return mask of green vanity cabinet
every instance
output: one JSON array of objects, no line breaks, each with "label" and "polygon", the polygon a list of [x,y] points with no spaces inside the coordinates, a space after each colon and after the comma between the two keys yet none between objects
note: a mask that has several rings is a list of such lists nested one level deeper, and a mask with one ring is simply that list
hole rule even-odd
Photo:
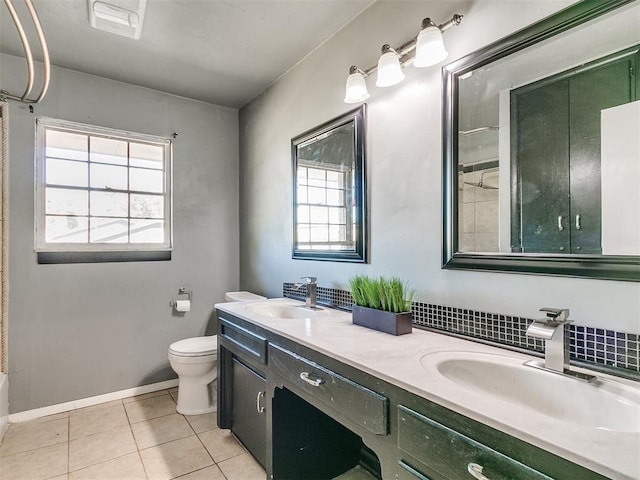
[{"label": "green vanity cabinet", "polygon": [[322,353],[309,346],[307,338],[298,343],[291,335],[284,336],[243,319],[218,311],[219,368],[218,425],[222,428],[230,428],[265,469],[269,480],[329,480],[360,464],[372,477],[385,480],[470,480],[474,478],[467,469],[482,467],[485,477],[495,480],[605,480],[602,476],[543,449],[452,410],[331,356],[330,351]]},{"label": "green vanity cabinet", "polygon": [[218,363],[219,367],[218,390],[218,422],[221,427],[230,429],[263,467],[266,465],[266,457],[267,445],[265,397],[266,389],[266,356],[267,342],[265,338],[228,320],[223,316],[218,316]]},{"label": "green vanity cabinet", "polygon": [[400,464],[405,478],[428,478],[432,480],[467,480],[472,477],[467,469],[475,468],[492,480],[551,480],[549,477],[527,466],[437,422],[401,405],[398,408],[398,449],[412,460],[414,467],[404,457]]},{"label": "green vanity cabinet", "polygon": [[293,388],[297,390],[302,396],[312,402],[319,402],[328,409],[344,415],[371,433],[377,435],[386,435],[388,431],[388,399],[384,396],[337,373],[317,363],[275,345],[269,345],[270,370],[279,375]]},{"label": "green vanity cabinet", "polygon": [[262,466],[266,465],[266,420],[265,407],[266,379],[261,375],[234,357],[233,361],[233,379],[232,394],[233,400],[231,413],[232,417],[231,429]]},{"label": "green vanity cabinet", "polygon": [[601,185],[600,181],[601,139],[601,110],[632,102],[637,98],[637,48],[632,48],[529,85],[511,91],[511,155],[512,159],[511,242],[513,252],[573,254],[601,254]]}]

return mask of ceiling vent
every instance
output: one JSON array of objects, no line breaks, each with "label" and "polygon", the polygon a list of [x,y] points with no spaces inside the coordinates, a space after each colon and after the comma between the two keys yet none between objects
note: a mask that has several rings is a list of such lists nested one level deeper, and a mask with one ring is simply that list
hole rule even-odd
[{"label": "ceiling vent", "polygon": [[94,28],[130,38],[137,39],[141,37],[144,16],[147,0],[110,0],[106,1],[98,0],[87,0],[90,25]]}]

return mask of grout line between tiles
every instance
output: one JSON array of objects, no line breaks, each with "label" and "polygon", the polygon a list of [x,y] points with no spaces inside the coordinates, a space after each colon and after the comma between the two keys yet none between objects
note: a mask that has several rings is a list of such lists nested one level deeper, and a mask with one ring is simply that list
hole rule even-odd
[{"label": "grout line between tiles", "polygon": [[[76,472],[89,468],[99,465],[101,465],[112,461],[126,456],[131,454],[135,452],[128,452],[123,454],[122,454],[104,461],[99,462],[89,465],[87,465],[72,471],[68,471],[67,474],[68,475],[74,472]],[[136,447],[136,453],[137,452],[139,452],[137,449]]]},{"label": "grout line between tiles", "polygon": [[200,443],[207,453],[207,454],[211,459],[214,465],[217,465],[217,463],[213,457],[213,456],[209,451],[204,443],[200,437],[198,433],[195,432],[195,430],[188,420],[189,419],[185,419],[194,433],[196,437]]}]

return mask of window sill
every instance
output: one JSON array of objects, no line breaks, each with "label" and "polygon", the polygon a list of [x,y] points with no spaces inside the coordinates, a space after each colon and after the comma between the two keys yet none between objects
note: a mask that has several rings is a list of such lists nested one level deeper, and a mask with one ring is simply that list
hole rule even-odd
[{"label": "window sill", "polygon": [[38,264],[60,264],[83,263],[101,263],[124,262],[168,261],[171,261],[172,252],[168,250],[160,250],[156,251],[114,251],[92,252],[37,252],[37,258]]}]

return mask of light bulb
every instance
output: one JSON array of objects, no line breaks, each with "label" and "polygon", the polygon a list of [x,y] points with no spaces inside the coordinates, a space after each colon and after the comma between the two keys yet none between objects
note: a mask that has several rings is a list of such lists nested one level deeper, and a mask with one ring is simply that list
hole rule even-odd
[{"label": "light bulb", "polygon": [[434,65],[445,59],[448,55],[443,42],[442,33],[437,26],[433,25],[421,30],[416,41],[416,52],[414,62],[414,66],[420,68]]},{"label": "light bulb", "polygon": [[405,77],[401,67],[397,53],[386,44],[382,49],[383,52],[379,59],[377,69],[377,77],[376,86],[381,87],[386,87],[395,85],[401,82]]},{"label": "light bulb", "polygon": [[364,76],[358,69],[352,70],[352,73],[348,77],[346,81],[345,95],[344,102],[347,103],[358,103],[363,102],[369,98],[369,92],[368,92]]}]

